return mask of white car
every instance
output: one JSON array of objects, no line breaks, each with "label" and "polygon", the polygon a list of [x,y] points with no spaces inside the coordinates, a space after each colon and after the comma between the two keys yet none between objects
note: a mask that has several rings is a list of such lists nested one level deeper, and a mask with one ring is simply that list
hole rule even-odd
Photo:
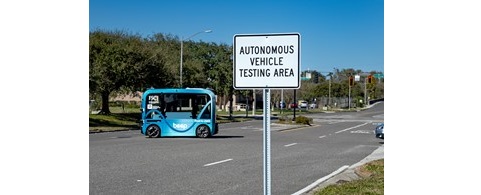
[{"label": "white car", "polygon": [[308,102],[306,101],[301,101],[299,105],[300,108],[307,108],[308,106]]},{"label": "white car", "polygon": [[247,107],[247,105],[245,104],[238,104],[236,105],[237,111],[246,111]]}]

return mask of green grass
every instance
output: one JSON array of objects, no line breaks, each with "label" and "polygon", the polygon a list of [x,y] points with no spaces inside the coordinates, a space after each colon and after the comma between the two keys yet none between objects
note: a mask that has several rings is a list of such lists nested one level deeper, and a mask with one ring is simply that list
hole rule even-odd
[{"label": "green grass", "polygon": [[356,171],[356,173],[361,176],[361,179],[343,183],[328,186],[320,190],[315,192],[315,195],[366,195],[379,195],[384,194],[384,159],[380,159],[368,163],[360,167]]},{"label": "green grass", "polygon": [[137,113],[134,112],[130,113],[112,113],[108,115],[89,114],[89,132],[115,131],[120,130],[135,129],[139,129],[140,111],[137,111]]}]

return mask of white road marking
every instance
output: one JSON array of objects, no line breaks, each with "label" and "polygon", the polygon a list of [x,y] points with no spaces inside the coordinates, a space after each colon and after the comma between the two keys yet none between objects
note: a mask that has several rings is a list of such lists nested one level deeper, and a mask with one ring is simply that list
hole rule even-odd
[{"label": "white road marking", "polygon": [[290,143],[292,144],[283,145],[286,147],[292,146],[298,144],[296,143]]},{"label": "white road marking", "polygon": [[368,134],[369,134],[373,131],[369,130],[354,130],[356,131],[351,131],[351,133]]},{"label": "white road marking", "polygon": [[210,166],[213,165],[222,163],[227,162],[232,160],[234,159],[228,159],[220,161],[207,164],[204,165],[204,167]]},{"label": "white road marking", "polygon": [[369,123],[366,123],[352,127],[342,130],[335,132],[336,134],[339,133],[352,129],[360,127],[365,125]]},{"label": "white road marking", "polygon": [[320,136],[319,138],[323,138],[327,136],[325,134],[324,136]]}]

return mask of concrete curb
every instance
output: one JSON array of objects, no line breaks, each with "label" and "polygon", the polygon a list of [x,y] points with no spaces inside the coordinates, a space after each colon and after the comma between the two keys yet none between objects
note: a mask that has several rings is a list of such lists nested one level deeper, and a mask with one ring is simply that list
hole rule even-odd
[{"label": "concrete curb", "polygon": [[[276,124],[273,126],[282,126],[286,128],[277,130],[279,132],[288,131],[296,129],[306,128],[311,127],[317,127],[321,125],[311,124],[313,125],[291,125],[285,124],[287,125],[281,124]],[[271,129],[273,125],[272,124],[271,122]]]},{"label": "concrete curb", "polygon": [[[362,178],[356,174],[355,171],[356,168],[362,165],[375,160],[382,159],[384,158],[384,145],[381,146],[375,150],[369,155],[360,161],[339,172],[338,170],[330,174],[336,173],[338,174],[336,174],[326,180],[322,182],[318,185],[314,185],[309,189],[305,191],[307,192],[302,194],[306,195],[312,195],[317,191],[330,185],[340,183],[338,182],[347,181],[351,181],[356,180]],[[310,186],[313,184],[309,185]]]}]

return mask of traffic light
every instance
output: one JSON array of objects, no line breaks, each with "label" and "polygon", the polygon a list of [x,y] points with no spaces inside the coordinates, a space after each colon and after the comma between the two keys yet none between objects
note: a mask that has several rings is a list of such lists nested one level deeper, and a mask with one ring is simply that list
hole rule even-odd
[{"label": "traffic light", "polygon": [[372,82],[372,75],[368,75],[367,80],[367,81],[370,85]]},{"label": "traffic light", "polygon": [[354,84],[354,79],[351,75],[349,78],[349,86],[353,86]]}]

